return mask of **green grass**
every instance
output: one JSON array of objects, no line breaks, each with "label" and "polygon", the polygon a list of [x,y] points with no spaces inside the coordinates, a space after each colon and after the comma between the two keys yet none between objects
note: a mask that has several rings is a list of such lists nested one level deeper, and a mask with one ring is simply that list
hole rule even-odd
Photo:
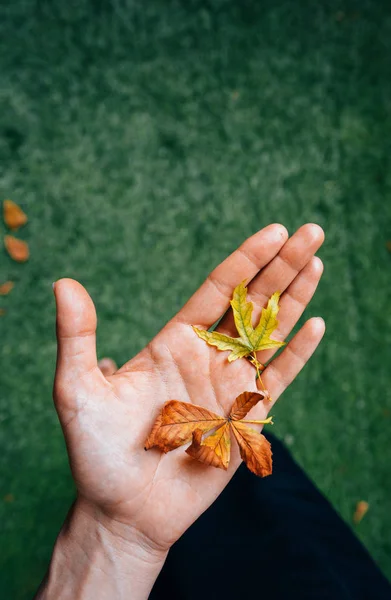
[{"label": "green grass", "polygon": [[31,244],[31,262],[17,266],[1,251],[0,280],[16,280],[15,290],[0,302],[8,311],[0,320],[1,393],[0,400],[0,518],[1,528],[0,597],[20,600],[30,598],[45,570],[55,537],[74,494],[64,446],[50,396],[55,359],[53,280],[66,275],[82,281],[96,302],[99,318],[99,352],[124,362],[141,348],[177,310],[213,267],[245,238],[269,222],[283,222],[291,232],[304,221],[315,221],[324,227],[328,238],[320,254],[325,264],[324,280],[306,316],[323,315],[329,328],[320,350],[278,406],[275,433],[288,440],[296,457],[349,522],[358,499],[368,500],[371,510],[356,530],[386,574],[391,578],[390,375],[391,316],[390,301],[391,256],[384,247],[391,234],[391,8],[387,0],[329,1],[172,0],[48,1],[3,1],[6,16],[0,23],[0,71],[3,79],[0,100],[0,196],[20,202],[31,221],[19,234]]}]

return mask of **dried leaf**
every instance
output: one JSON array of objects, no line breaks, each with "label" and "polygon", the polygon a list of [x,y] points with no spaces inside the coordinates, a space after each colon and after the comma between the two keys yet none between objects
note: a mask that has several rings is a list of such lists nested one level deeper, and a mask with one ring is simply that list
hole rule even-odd
[{"label": "dried leaf", "polygon": [[172,400],[165,403],[160,416],[155,423],[150,435],[146,441],[145,448],[148,449],[153,446],[157,446],[166,453],[186,443],[191,441],[193,432],[198,428],[203,432],[207,432],[224,423],[225,419],[203,407],[187,403]]},{"label": "dried leaf", "polygon": [[27,243],[7,234],[4,238],[5,247],[11,258],[15,261],[20,262],[24,262],[28,260],[29,256],[29,248]]},{"label": "dried leaf", "polygon": [[[278,325],[277,316],[279,309],[278,301],[281,293],[275,292],[269,300],[267,307],[262,309],[260,321],[254,330],[252,323],[253,304],[246,299],[247,289],[243,282],[235,288],[231,302],[235,324],[240,337],[235,338],[216,332],[210,332],[193,327],[198,336],[209,344],[214,346],[223,351],[230,350],[228,361],[231,362],[259,351],[283,346],[285,342],[276,341],[270,337]],[[255,365],[255,358],[252,359]],[[257,367],[262,367],[259,363]]]},{"label": "dried leaf", "polygon": [[197,428],[193,433],[193,441],[191,445],[186,451],[190,456],[208,465],[220,468],[227,470],[230,458],[230,446],[231,444],[228,421],[222,426],[221,426],[212,434],[208,436],[202,441],[203,431]]},{"label": "dried leaf", "polygon": [[270,337],[278,325],[277,315],[279,311],[279,304],[280,292],[275,292],[268,301],[267,307],[262,309],[260,321],[253,333],[251,339],[252,345],[255,350],[259,351],[283,346],[286,343],[273,340]]},{"label": "dried leaf", "polygon": [[233,432],[240,449],[241,458],[246,464],[250,471],[259,476],[264,477],[272,473],[272,459],[271,446],[266,438],[255,430],[247,426],[239,421],[231,422]]},{"label": "dried leaf", "polygon": [[26,224],[28,220],[27,216],[21,208],[15,203],[11,200],[4,200],[3,209],[4,221],[8,228],[12,230],[16,230],[20,227]]},{"label": "dried leaf", "polygon": [[369,508],[369,506],[368,502],[364,501],[359,501],[356,506],[356,509],[353,516],[353,520],[355,524],[359,524],[367,512]]},{"label": "dried leaf", "polygon": [[247,346],[243,344],[240,338],[234,338],[214,331],[212,332],[201,330],[193,326],[194,331],[196,332],[198,336],[209,344],[214,346],[223,351],[231,350],[231,352],[228,357],[228,361],[231,362],[239,358],[242,358],[249,355],[252,351]]},{"label": "dried leaf", "polygon": [[[244,392],[236,398],[232,406],[229,417],[233,420],[240,420],[244,418],[247,414],[260,400],[260,394],[255,392]],[[263,397],[265,397],[265,393],[263,393]]]},{"label": "dried leaf", "polygon": [[389,252],[391,252],[391,240],[388,240],[386,243],[386,247]]},{"label": "dried leaf", "polygon": [[[149,435],[146,441],[144,446],[145,450],[147,450],[154,446],[158,446],[159,444],[159,440],[162,436],[162,433],[159,433],[160,431],[161,426],[162,428],[163,418],[162,413],[160,413],[157,418]],[[157,437],[158,432],[159,434]]]},{"label": "dried leaf", "polygon": [[4,316],[6,314],[6,310],[2,308],[0,308],[0,316]]},{"label": "dried leaf", "polygon": [[10,281],[8,281],[1,285],[0,286],[0,295],[6,295],[10,293],[14,286],[14,282]]},{"label": "dried leaf", "polygon": [[241,456],[251,471],[262,477],[271,473],[272,463],[270,445],[264,436],[246,425],[246,423],[261,424],[273,423],[271,417],[264,420],[241,420],[260,400],[268,399],[267,393],[245,392],[236,398],[228,418],[222,417],[200,406],[174,400],[166,402],[155,422],[145,445],[146,450],[156,446],[165,452],[172,450],[193,440],[186,452],[191,456],[199,461],[211,466],[224,469],[228,468],[230,457],[230,430],[231,428],[240,448]]}]

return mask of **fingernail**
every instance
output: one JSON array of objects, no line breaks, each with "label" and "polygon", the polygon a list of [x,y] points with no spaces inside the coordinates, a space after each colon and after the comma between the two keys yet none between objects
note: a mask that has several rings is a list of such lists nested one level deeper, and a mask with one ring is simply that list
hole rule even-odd
[{"label": "fingernail", "polygon": [[320,326],[320,322],[325,330],[326,326],[324,319],[321,317],[316,317],[316,319]]},{"label": "fingernail", "polygon": [[52,285],[53,292],[55,289],[56,282],[53,282]]}]

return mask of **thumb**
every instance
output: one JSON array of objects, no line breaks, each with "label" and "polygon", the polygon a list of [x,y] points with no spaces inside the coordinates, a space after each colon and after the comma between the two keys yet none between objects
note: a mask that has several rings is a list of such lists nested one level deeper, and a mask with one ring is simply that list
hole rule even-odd
[{"label": "thumb", "polygon": [[95,308],[92,300],[83,286],[75,280],[69,279],[60,279],[53,286],[56,303],[57,315],[56,325],[57,335],[57,359],[56,380],[60,379],[63,383],[73,381],[94,370],[97,366],[96,343],[96,332],[97,320]]}]

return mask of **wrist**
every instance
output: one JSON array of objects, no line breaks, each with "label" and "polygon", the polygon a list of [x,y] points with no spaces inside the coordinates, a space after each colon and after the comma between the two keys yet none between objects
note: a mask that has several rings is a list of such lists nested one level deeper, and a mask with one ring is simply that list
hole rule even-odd
[{"label": "wrist", "polygon": [[113,600],[129,598],[136,600],[147,599],[151,589],[164,563],[168,551],[157,547],[134,527],[115,520],[83,498],[78,498],[71,510],[57,540],[48,574],[37,596],[40,600],[68,600],[85,600],[98,597],[103,600]]},{"label": "wrist", "polygon": [[91,533],[96,535],[104,542],[109,544],[117,553],[125,558],[130,557],[135,560],[137,559],[147,564],[164,563],[168,552],[169,548],[163,548],[154,542],[140,531],[133,525],[116,519],[112,516],[81,496],[79,496],[72,507],[72,525],[70,532],[76,541],[80,542],[83,526],[87,528]]}]

